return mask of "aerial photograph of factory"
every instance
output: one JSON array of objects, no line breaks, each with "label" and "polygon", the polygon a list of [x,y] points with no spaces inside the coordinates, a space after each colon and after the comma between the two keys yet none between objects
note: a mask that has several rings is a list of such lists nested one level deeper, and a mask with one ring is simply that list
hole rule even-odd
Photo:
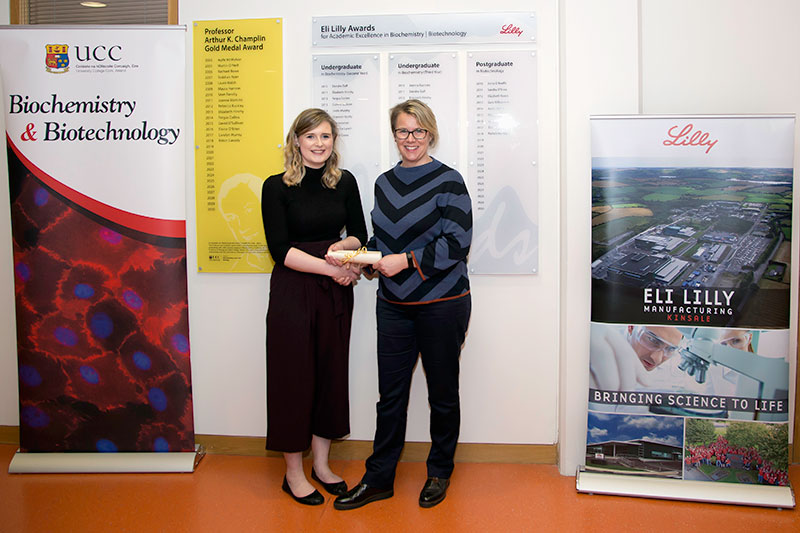
[{"label": "aerial photograph of factory", "polygon": [[612,168],[594,167],[592,171],[592,238],[593,320],[614,322],[665,323],[747,327],[756,323],[763,327],[788,327],[793,173],[791,168]]}]

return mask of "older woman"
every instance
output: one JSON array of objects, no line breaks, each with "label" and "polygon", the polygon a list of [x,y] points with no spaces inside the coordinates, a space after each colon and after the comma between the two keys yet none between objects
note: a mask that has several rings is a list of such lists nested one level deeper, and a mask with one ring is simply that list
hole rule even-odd
[{"label": "older woman", "polygon": [[[302,452],[310,446],[313,452],[312,476],[331,494],[341,494],[348,488],[341,478],[329,469],[328,458],[331,440],[349,434],[348,357],[353,301],[352,282],[359,278],[359,270],[348,265],[334,266],[323,259],[328,250],[357,249],[366,241],[366,228],[356,181],[352,174],[339,168],[336,147],[337,125],[327,113],[319,109],[308,109],[298,115],[288,133],[284,151],[286,172],[267,178],[262,188],[262,214],[268,247],[276,263],[270,281],[270,295],[267,316],[267,410],[268,414],[267,449],[284,452],[286,468],[282,489],[303,505],[323,504],[324,498],[308,481],[303,471]],[[341,239],[342,228],[348,235]]]},{"label": "older woman", "polygon": [[375,245],[384,257],[373,266],[380,274],[377,305],[379,402],[377,406],[377,425],[372,455],[366,460],[366,472],[358,485],[335,500],[334,507],[341,510],[352,509],[392,496],[396,467],[404,444],[410,386],[414,367],[420,353],[427,381],[430,410],[430,435],[432,443],[427,460],[427,478],[419,497],[419,506],[431,507],[444,500],[454,466],[454,456],[460,428],[459,359],[471,312],[471,301],[466,261],[471,242],[472,226],[471,202],[461,174],[429,156],[438,139],[436,119],[431,109],[420,100],[408,100],[392,108],[390,115],[392,131],[401,160],[395,167],[378,177],[375,186],[375,206],[372,212]]}]

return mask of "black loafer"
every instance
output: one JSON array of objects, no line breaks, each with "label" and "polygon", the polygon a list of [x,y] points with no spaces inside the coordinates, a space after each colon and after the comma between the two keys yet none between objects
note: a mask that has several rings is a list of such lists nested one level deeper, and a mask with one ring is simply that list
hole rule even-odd
[{"label": "black loafer", "polygon": [[298,497],[292,492],[287,480],[284,476],[282,487],[282,490],[291,496],[296,501],[301,504],[313,506],[316,505],[320,505],[324,503],[324,498],[319,491],[315,490],[311,493],[303,497]]},{"label": "black loafer", "polygon": [[334,503],[334,508],[338,510],[347,510],[359,508],[371,502],[388,498],[393,496],[393,488],[385,489],[369,486],[366,484],[360,483],[344,494],[337,497]]},{"label": "black loafer", "polygon": [[312,479],[320,483],[323,487],[329,494],[338,496],[347,493],[347,486],[344,481],[329,483],[324,482],[318,477],[313,468],[312,467],[311,475]]},{"label": "black loafer", "polygon": [[428,478],[419,496],[419,503],[420,507],[427,508],[433,507],[445,499],[447,489],[449,485],[449,479],[433,477]]}]

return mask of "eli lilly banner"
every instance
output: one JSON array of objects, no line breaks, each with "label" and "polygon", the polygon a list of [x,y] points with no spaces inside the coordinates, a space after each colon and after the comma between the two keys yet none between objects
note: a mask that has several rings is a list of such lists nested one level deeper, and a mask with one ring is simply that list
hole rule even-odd
[{"label": "eli lilly banner", "polygon": [[788,485],[789,329],[794,116],[592,116],[592,309],[589,406],[586,459],[586,470],[703,481]]},{"label": "eli lilly banner", "polygon": [[312,46],[317,47],[335,47],[469,43],[530,43],[536,41],[536,23],[534,13],[512,12],[490,13],[454,13],[399,15],[328,16],[314,18],[312,28]]},{"label": "eli lilly banner", "polygon": [[20,401],[20,442],[22,451],[71,451],[94,452],[135,451],[194,451],[189,352],[185,240],[184,127],[184,28],[5,27],[0,29],[0,73],[7,142],[12,225]]}]

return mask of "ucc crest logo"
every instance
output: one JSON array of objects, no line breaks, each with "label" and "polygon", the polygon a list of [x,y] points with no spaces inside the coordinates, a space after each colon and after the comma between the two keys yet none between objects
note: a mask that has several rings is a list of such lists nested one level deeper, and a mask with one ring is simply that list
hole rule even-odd
[{"label": "ucc crest logo", "polygon": [[68,45],[64,44],[46,44],[46,56],[45,61],[46,71],[52,73],[66,73],[69,69]]}]

